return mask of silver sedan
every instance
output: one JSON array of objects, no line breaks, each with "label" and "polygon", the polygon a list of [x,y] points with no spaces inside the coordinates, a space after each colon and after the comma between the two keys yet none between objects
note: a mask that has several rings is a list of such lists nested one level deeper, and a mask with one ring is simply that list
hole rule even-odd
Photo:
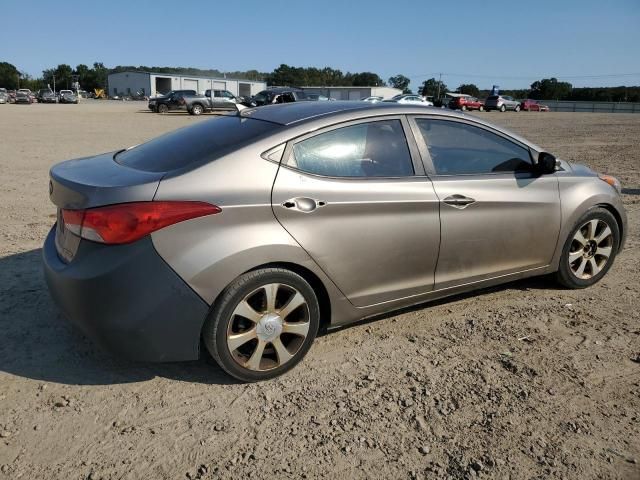
[{"label": "silver sedan", "polygon": [[299,102],[248,109],[188,127],[128,149],[58,164],[51,169],[49,192],[59,216],[43,247],[45,274],[51,294],[66,316],[97,342],[118,355],[148,362],[198,359],[201,339],[223,370],[244,381],[260,381],[285,373],[306,355],[319,329],[334,327],[411,305],[535,275],[553,274],[565,288],[587,288],[605,276],[625,241],[627,224],[617,179],[559,159],[517,135],[482,120],[453,112],[392,103],[338,102]]}]

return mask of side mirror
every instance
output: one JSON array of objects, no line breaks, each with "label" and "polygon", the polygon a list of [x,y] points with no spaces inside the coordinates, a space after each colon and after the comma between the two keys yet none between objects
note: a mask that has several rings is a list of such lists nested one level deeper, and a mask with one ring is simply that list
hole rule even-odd
[{"label": "side mirror", "polygon": [[551,154],[547,152],[541,152],[538,157],[537,168],[538,166],[538,172],[542,174],[550,174],[556,172],[557,162],[556,157]]}]

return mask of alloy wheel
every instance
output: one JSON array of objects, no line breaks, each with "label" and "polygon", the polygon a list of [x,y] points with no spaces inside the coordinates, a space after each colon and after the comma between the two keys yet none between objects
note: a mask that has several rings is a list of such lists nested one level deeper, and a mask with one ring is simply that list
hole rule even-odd
[{"label": "alloy wheel", "polygon": [[227,328],[226,344],[232,357],[240,366],[253,371],[266,371],[280,367],[294,358],[304,343],[310,328],[309,307],[305,298],[297,289],[283,283],[271,283],[259,287],[248,294],[239,302],[233,312]]},{"label": "alloy wheel", "polygon": [[577,278],[585,280],[590,279],[602,271],[608,262],[613,250],[614,238],[612,230],[606,222],[600,219],[591,219],[580,227],[574,235],[569,249],[568,260],[571,271]]}]

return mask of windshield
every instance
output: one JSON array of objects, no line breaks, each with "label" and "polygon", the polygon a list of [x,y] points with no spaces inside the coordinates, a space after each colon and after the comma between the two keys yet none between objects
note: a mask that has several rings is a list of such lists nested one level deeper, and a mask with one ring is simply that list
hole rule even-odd
[{"label": "windshield", "polygon": [[265,102],[268,100],[269,96],[269,92],[265,91],[262,91],[255,95],[254,99],[257,101],[261,102]]},{"label": "windshield", "polygon": [[261,137],[269,134],[281,127],[274,123],[234,116],[224,116],[206,121],[163,135],[148,142],[118,153],[114,159],[120,164],[135,169],[152,172],[165,172],[183,168],[193,164],[203,164],[217,159]]}]

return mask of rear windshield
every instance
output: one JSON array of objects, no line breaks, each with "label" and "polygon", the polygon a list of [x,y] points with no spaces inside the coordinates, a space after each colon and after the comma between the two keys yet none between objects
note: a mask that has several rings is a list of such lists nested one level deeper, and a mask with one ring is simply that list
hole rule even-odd
[{"label": "rear windshield", "polygon": [[223,116],[218,118],[206,121],[163,135],[148,142],[118,153],[115,158],[117,163],[135,169],[152,172],[166,172],[187,167],[193,164],[203,164],[214,160],[263,136],[270,134],[281,126],[270,122],[236,116]]}]

